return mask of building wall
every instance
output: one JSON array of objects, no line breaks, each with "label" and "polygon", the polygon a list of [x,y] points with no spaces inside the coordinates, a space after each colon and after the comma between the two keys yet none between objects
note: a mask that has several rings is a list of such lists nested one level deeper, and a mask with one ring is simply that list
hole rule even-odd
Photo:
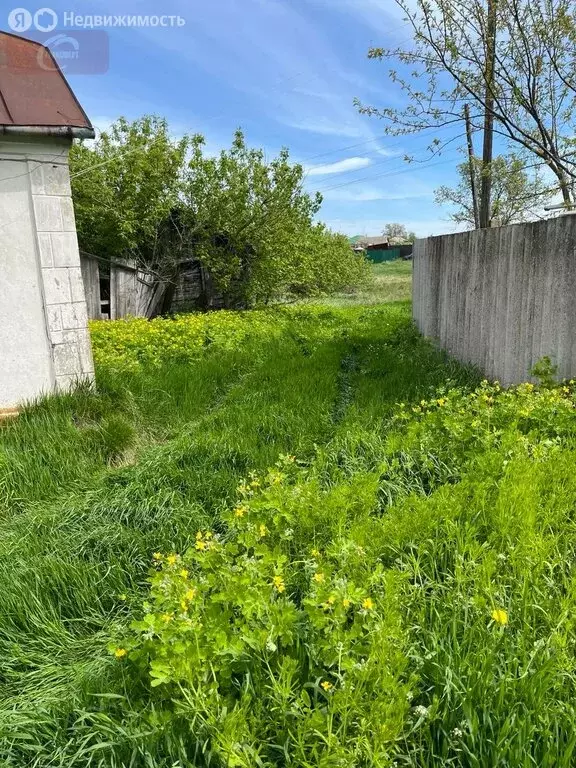
[{"label": "building wall", "polygon": [[366,249],[366,255],[369,261],[376,263],[381,263],[395,260],[400,258],[401,254],[401,250],[399,246],[398,247],[388,248],[370,248]]},{"label": "building wall", "polygon": [[197,260],[182,266],[174,293],[172,304],[172,310],[177,313],[180,312],[188,312],[199,308],[203,290],[201,268],[200,264]]},{"label": "building wall", "polygon": [[58,139],[33,139],[25,141],[3,137],[0,141],[0,341],[0,408],[9,408],[57,389],[65,389],[79,379],[93,376],[93,365],[87,326],[87,315],[69,181],[68,160],[69,141]]},{"label": "building wall", "polygon": [[418,240],[414,247],[413,312],[415,321],[422,333],[437,340],[442,347],[458,360],[476,365],[490,378],[497,379],[507,385],[529,380],[529,373],[539,359],[548,355],[557,366],[559,377],[576,377],[576,216],[562,216],[545,221]]}]

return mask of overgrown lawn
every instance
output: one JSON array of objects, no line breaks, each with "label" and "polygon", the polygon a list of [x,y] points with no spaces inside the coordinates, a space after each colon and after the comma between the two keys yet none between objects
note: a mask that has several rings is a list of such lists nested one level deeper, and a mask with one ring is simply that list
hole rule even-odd
[{"label": "overgrown lawn", "polygon": [[407,302],[362,306],[358,297],[347,306],[310,306],[97,326],[94,331],[98,387],[41,402],[0,428],[0,502],[3,512],[0,563],[0,766],[263,766],[309,768],[396,766],[569,766],[573,764],[575,559],[574,386],[525,386],[506,392],[452,362],[415,333]]}]

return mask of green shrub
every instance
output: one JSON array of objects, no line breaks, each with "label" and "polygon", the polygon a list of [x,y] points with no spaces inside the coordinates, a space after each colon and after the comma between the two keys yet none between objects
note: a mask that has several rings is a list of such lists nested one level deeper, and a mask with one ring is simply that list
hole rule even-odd
[{"label": "green shrub", "polygon": [[205,765],[212,759],[224,766],[274,766],[287,760],[294,766],[388,765],[407,710],[407,688],[402,678],[406,665],[401,617],[397,607],[398,582],[392,574],[364,563],[362,549],[350,540],[334,540],[323,553],[314,547],[298,558],[289,557],[294,536],[295,510],[279,504],[278,486],[287,486],[293,460],[286,456],[261,482],[255,475],[240,488],[241,502],[224,517],[230,532],[225,538],[210,531],[197,531],[195,545],[183,554],[156,555],[144,617],[133,624],[134,633],[121,646],[110,648],[119,660],[127,659],[150,675],[150,687],[162,691],[155,701],[162,704],[169,728],[194,724],[192,737]]}]

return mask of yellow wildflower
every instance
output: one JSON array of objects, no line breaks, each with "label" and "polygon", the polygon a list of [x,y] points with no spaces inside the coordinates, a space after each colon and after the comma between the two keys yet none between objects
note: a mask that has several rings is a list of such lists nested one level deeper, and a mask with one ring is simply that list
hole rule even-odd
[{"label": "yellow wildflower", "polygon": [[200,531],[199,530],[196,534],[196,540],[198,541],[203,539],[204,537],[202,532]]},{"label": "yellow wildflower", "polygon": [[350,607],[351,603],[350,599],[346,598],[344,598],[342,602],[343,607],[346,609]]},{"label": "yellow wildflower", "polygon": [[281,575],[276,575],[273,579],[273,584],[277,591],[281,593],[285,591],[285,584],[283,579]]},{"label": "yellow wildflower", "polygon": [[157,561],[163,560],[162,559],[163,555],[159,552],[157,552],[153,554],[153,559]]},{"label": "yellow wildflower", "polygon": [[369,597],[368,597],[364,600],[362,605],[364,609],[369,611],[373,609],[374,608],[374,604],[373,600]]},{"label": "yellow wildflower", "polygon": [[182,610],[186,611],[188,608],[188,604],[185,600],[181,600],[180,605],[182,609]]},{"label": "yellow wildflower", "polygon": [[267,535],[268,531],[267,527],[263,524],[260,524],[259,529],[259,534],[261,538],[265,537]]},{"label": "yellow wildflower", "polygon": [[179,574],[183,580],[187,579],[189,575],[189,571],[186,569],[182,569]]},{"label": "yellow wildflower", "polygon": [[122,648],[117,648],[114,653],[114,654],[117,659],[121,659],[125,657],[127,653],[126,649]]},{"label": "yellow wildflower", "polygon": [[197,592],[196,588],[190,588],[185,594],[185,599],[188,601],[192,601],[195,597],[197,593]]},{"label": "yellow wildflower", "polygon": [[321,682],[321,686],[326,692],[330,691],[333,687],[333,686],[330,682],[326,681]]},{"label": "yellow wildflower", "polygon": [[508,613],[503,609],[494,609],[492,612],[491,617],[496,623],[502,626],[506,626],[508,623]]},{"label": "yellow wildflower", "polygon": [[325,577],[324,573],[320,572],[314,574],[313,579],[318,583],[322,583],[325,581]]},{"label": "yellow wildflower", "polygon": [[161,618],[165,623],[169,623],[172,620],[173,616],[173,615],[169,613],[164,613]]},{"label": "yellow wildflower", "polygon": [[172,554],[167,557],[167,561],[168,565],[172,566],[176,564],[177,560],[177,556],[174,554]]},{"label": "yellow wildflower", "polygon": [[240,506],[235,509],[234,513],[235,517],[239,518],[243,517],[246,513],[247,510],[245,506]]},{"label": "yellow wildflower", "polygon": [[314,558],[320,557],[320,551],[317,549],[312,549],[311,554]]},{"label": "yellow wildflower", "polygon": [[197,539],[195,546],[196,550],[200,551],[204,551],[207,547],[207,543],[200,539],[198,541]]}]

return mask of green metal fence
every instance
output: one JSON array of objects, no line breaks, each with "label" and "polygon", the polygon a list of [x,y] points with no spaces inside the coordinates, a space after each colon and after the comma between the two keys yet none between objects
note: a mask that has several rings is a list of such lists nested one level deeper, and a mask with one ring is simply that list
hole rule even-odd
[{"label": "green metal fence", "polygon": [[399,259],[401,255],[401,250],[399,246],[394,248],[386,249],[368,249],[366,252],[366,256],[368,260],[374,263],[381,263],[394,260]]}]

